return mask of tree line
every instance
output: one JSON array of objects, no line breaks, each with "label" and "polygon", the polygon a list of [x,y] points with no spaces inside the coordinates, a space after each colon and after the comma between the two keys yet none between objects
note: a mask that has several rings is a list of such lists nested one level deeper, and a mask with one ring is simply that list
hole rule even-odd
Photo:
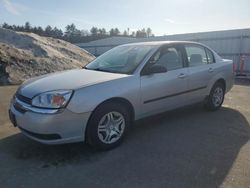
[{"label": "tree line", "polygon": [[133,37],[139,38],[154,37],[154,35],[151,28],[146,28],[140,29],[136,31],[132,31],[128,28],[122,32],[117,28],[112,28],[108,31],[104,28],[93,27],[89,30],[79,29],[73,23],[66,26],[64,32],[63,30],[56,27],[53,27],[49,25],[48,26],[44,28],[40,26],[34,26],[34,27],[28,22],[27,22],[23,25],[10,25],[6,23],[4,23],[0,26],[3,28],[12,30],[16,31],[27,32],[31,32],[37,34],[41,36],[51,37],[65,40],[66,41],[73,43],[82,43],[105,38],[114,36],[118,36]]}]

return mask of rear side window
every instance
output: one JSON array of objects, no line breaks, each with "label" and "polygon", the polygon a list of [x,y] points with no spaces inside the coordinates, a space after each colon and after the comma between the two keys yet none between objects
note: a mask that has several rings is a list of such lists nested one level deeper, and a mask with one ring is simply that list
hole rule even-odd
[{"label": "rear side window", "polygon": [[214,55],[213,54],[211,50],[210,52],[210,50],[206,48],[205,50],[207,55],[207,59],[209,64],[214,63],[215,63]]},{"label": "rear side window", "polygon": [[188,62],[190,67],[197,66],[201,65],[208,64],[207,57],[206,53],[204,48],[199,46],[193,46],[185,45],[185,49],[187,54]]}]

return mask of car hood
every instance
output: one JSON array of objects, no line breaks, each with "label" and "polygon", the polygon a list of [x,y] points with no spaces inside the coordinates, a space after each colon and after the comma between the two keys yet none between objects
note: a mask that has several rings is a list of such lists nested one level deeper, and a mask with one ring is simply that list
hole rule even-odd
[{"label": "car hood", "polygon": [[122,74],[112,73],[97,71],[82,69],[75,69],[77,70],[72,70],[54,73],[45,75],[31,79],[23,83],[18,90],[18,93],[26,97],[31,98],[38,94],[48,91],[70,89],[74,90],[80,88],[92,85],[99,83],[117,79],[129,76],[130,75]]}]

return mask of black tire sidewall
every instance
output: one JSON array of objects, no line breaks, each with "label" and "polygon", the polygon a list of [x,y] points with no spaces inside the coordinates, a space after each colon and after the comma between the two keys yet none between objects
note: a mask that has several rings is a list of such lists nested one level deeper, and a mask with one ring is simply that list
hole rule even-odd
[{"label": "black tire sidewall", "polygon": [[[86,131],[87,142],[92,146],[98,149],[105,150],[113,148],[117,146],[121,143],[129,128],[131,123],[131,118],[130,114],[126,108],[120,104],[118,103],[107,103],[97,107],[97,108],[93,113],[91,116],[87,126],[87,133]],[[104,143],[99,139],[98,134],[98,126],[99,122],[104,115],[113,111],[114,111],[118,112],[122,114],[125,120],[125,126],[124,131],[122,135],[119,140],[111,144],[108,144]]]},{"label": "black tire sidewall", "polygon": [[[224,102],[225,88],[223,84],[219,82],[218,82],[216,83],[215,83],[211,90],[206,103],[205,106],[207,110],[214,111],[219,109],[223,103]],[[220,105],[216,106],[214,105],[213,100],[213,95],[216,89],[217,88],[219,87],[222,88],[223,92],[223,97],[221,102]]]}]

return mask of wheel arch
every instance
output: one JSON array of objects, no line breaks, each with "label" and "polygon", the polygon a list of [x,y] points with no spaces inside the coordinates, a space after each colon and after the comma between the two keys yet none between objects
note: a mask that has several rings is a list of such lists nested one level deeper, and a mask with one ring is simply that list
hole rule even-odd
[{"label": "wheel arch", "polygon": [[135,111],[133,106],[131,102],[128,100],[124,98],[120,97],[114,97],[109,99],[108,99],[99,104],[95,109],[96,109],[102,105],[104,104],[111,103],[117,103],[121,104],[130,112],[131,118],[133,121],[135,116]]},{"label": "wheel arch", "polygon": [[205,98],[206,101],[207,99],[207,98],[210,94],[212,89],[216,83],[222,83],[224,87],[224,93],[226,90],[226,80],[221,76],[217,76],[219,77],[216,77],[211,80],[207,89],[207,94]]},{"label": "wheel arch", "polygon": [[114,97],[107,99],[102,102],[95,107],[91,114],[91,117],[88,119],[90,119],[96,110],[100,107],[105,104],[114,103],[118,103],[125,107],[128,111],[129,112],[130,112],[131,117],[131,121],[134,121],[135,117],[135,111],[133,106],[131,102],[127,99],[120,97]]},{"label": "wheel arch", "polygon": [[225,79],[221,78],[220,78],[216,80],[214,84],[215,85],[217,83],[222,83],[224,87],[224,93],[226,89],[226,83]]}]

